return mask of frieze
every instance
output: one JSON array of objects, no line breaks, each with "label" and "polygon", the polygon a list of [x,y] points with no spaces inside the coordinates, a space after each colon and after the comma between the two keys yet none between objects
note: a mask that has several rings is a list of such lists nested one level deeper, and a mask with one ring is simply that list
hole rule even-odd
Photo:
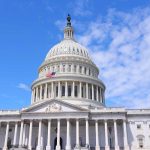
[{"label": "frieze", "polygon": [[62,108],[59,104],[55,103],[52,104],[47,106],[45,110],[45,112],[62,112]]}]

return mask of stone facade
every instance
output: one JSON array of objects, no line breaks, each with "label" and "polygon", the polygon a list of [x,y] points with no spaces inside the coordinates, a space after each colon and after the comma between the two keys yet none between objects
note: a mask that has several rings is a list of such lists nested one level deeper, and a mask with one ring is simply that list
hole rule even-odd
[{"label": "stone facade", "polygon": [[33,82],[32,87],[31,105],[30,106],[19,111],[0,110],[0,146],[3,150],[12,149],[19,149],[52,150],[54,149],[59,150],[64,149],[69,150],[73,149],[78,150],[135,150],[143,149],[144,150],[150,150],[150,109],[129,110],[122,108],[110,108],[105,106],[105,84],[98,78],[99,70],[90,57],[86,49],[75,41],[73,36],[74,32],[70,21],[71,19],[69,15],[67,18],[67,25],[64,31],[64,39],[50,50],[41,66],[39,68],[39,77]]}]

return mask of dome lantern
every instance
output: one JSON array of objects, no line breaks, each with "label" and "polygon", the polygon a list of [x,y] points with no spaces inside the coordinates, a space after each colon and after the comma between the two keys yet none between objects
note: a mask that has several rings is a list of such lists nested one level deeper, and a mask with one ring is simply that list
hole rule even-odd
[{"label": "dome lantern", "polygon": [[71,18],[69,14],[68,13],[67,20],[67,25],[64,30],[64,39],[73,39],[73,33],[74,35],[73,27],[71,25]]}]

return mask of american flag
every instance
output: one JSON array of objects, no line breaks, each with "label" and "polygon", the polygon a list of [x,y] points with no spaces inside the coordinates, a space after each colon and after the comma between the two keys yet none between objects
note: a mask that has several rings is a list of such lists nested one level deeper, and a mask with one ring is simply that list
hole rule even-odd
[{"label": "american flag", "polygon": [[50,78],[55,76],[56,72],[48,72],[46,75],[46,77]]}]

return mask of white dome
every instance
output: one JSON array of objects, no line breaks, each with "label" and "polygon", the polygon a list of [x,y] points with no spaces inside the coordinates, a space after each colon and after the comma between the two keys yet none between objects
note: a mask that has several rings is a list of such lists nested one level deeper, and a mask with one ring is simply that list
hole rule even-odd
[{"label": "white dome", "polygon": [[89,55],[88,54],[87,49],[72,39],[64,39],[64,40],[52,47],[48,53],[45,60],[51,59],[52,58],[61,56],[65,55],[66,57],[66,55],[77,56],[83,57],[89,59],[90,59]]}]

